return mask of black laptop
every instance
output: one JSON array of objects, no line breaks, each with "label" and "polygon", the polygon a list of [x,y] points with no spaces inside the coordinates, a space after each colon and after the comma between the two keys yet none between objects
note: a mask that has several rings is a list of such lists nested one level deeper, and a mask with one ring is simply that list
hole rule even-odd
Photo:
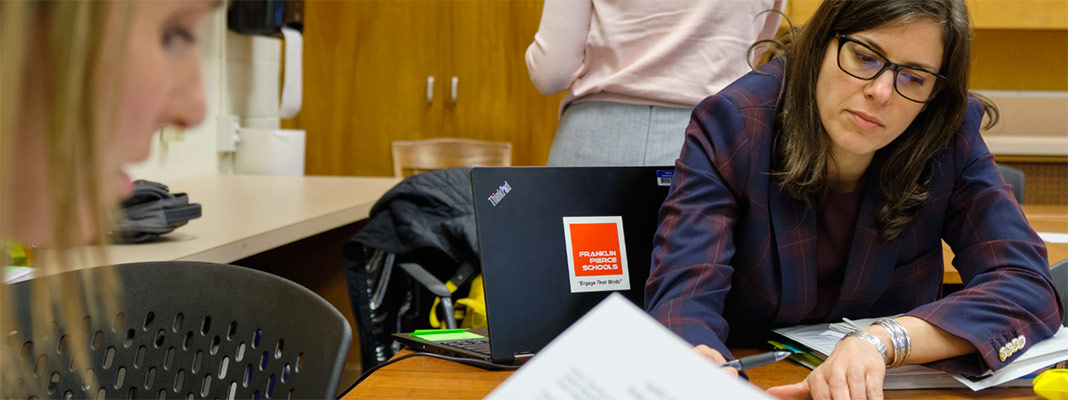
[{"label": "black laptop", "polygon": [[471,177],[484,287],[488,328],[462,332],[423,331],[393,336],[413,349],[478,359],[500,364],[522,364],[613,291],[619,292],[643,308],[644,286],[650,271],[652,240],[656,230],[658,210],[666,197],[674,172],[673,167],[632,166],[628,167],[477,167],[472,169]]}]

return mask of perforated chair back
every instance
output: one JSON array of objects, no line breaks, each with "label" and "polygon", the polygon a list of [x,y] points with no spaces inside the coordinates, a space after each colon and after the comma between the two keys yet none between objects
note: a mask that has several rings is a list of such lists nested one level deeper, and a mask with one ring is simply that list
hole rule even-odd
[{"label": "perforated chair back", "polygon": [[[88,329],[91,378],[84,381],[72,360],[72,349],[62,344],[66,337],[62,325],[43,335],[31,334],[29,293],[30,281],[13,285],[19,329],[5,328],[4,350],[15,351],[20,362],[44,385],[19,384],[3,389],[5,398],[173,398],[257,399],[334,398],[352,336],[348,322],[330,304],[306,288],[275,275],[237,266],[194,262],[157,262],[119,265],[115,267],[123,285],[121,312],[116,315],[86,315],[82,329]],[[81,279],[80,273],[100,274],[101,268],[61,274]]]}]

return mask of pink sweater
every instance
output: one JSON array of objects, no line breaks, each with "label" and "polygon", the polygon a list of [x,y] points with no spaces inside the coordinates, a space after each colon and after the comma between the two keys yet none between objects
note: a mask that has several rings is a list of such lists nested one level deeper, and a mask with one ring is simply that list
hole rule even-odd
[{"label": "pink sweater", "polygon": [[781,21],[781,15],[773,12],[759,14],[767,9],[783,10],[786,0],[546,0],[538,32],[525,55],[531,80],[542,93],[548,95],[571,89],[561,105],[561,111],[571,102],[597,100],[637,104],[693,108],[702,99],[715,93],[750,70],[746,61],[746,51],[757,39],[773,37]]}]

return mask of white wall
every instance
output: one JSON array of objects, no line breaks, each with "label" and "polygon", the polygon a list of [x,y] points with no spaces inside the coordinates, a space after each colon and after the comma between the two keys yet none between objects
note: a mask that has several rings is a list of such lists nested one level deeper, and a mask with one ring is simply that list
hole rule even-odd
[{"label": "white wall", "polygon": [[221,7],[203,26],[200,35],[202,50],[202,71],[207,109],[205,120],[200,126],[179,132],[174,128],[167,134],[156,133],[149,158],[144,162],[130,168],[129,173],[135,179],[147,179],[165,183],[199,176],[230,172],[232,168],[232,153],[217,153],[218,116],[237,116],[242,127],[279,128],[277,110],[279,98],[281,59],[281,40],[277,38],[236,34],[226,29],[226,9]]},{"label": "white wall", "polygon": [[1060,91],[1005,91],[985,90],[979,92],[990,98],[997,105],[1000,115],[999,123],[990,130],[983,132],[983,136],[991,152],[995,154],[1015,155],[1068,156],[1068,92]]}]

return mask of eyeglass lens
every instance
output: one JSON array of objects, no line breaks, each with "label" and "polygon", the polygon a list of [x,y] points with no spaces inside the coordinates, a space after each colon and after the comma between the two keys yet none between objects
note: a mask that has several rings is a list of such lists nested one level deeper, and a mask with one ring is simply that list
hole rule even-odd
[{"label": "eyeglass lens", "polygon": [[[844,71],[857,78],[867,80],[872,79],[882,71],[887,64],[886,60],[883,56],[856,42],[847,41],[840,47],[839,56],[839,65]],[[930,98],[936,86],[937,77],[933,74],[923,70],[901,66],[895,77],[895,88],[899,94],[910,100],[924,102]],[[892,66],[886,70],[893,70]]]}]

